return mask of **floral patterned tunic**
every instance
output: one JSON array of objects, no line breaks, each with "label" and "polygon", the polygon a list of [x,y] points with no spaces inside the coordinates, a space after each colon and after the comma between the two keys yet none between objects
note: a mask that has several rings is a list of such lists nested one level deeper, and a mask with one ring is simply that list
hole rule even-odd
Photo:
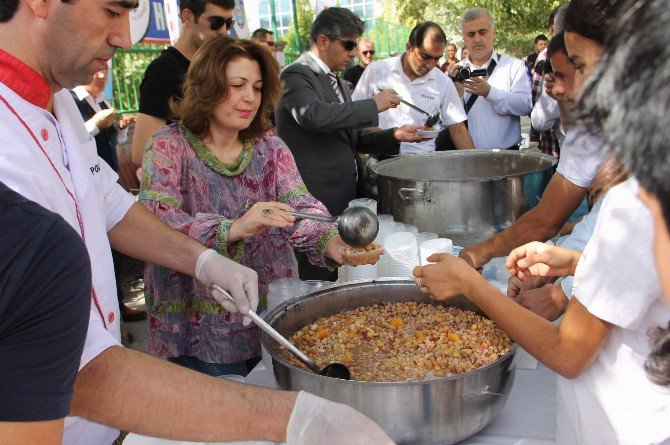
[{"label": "floral patterned tunic", "polygon": [[[292,246],[306,253],[313,264],[332,265],[332,260],[324,258],[324,249],[328,240],[338,233],[334,224],[301,219],[288,229],[270,228],[248,239],[227,243],[227,236],[232,223],[256,202],[276,201],[285,203],[300,211],[329,215],[324,205],[309,194],[298,171],[292,155],[283,141],[270,132],[253,141],[248,141],[234,165],[225,164],[218,160],[202,140],[179,124],[171,124],[160,130],[149,143],[144,156],[144,170],[139,202],[172,227],[222,254],[255,270],[259,276],[259,293],[264,307],[268,282],[278,278],[297,277],[297,267]],[[148,350],[150,354],[164,357],[193,356],[210,363],[234,363],[260,355],[259,329],[253,325],[243,327],[240,314],[230,314],[215,301],[208,290],[194,278],[153,264],[147,264],[145,271],[146,300],[150,316]]]}]

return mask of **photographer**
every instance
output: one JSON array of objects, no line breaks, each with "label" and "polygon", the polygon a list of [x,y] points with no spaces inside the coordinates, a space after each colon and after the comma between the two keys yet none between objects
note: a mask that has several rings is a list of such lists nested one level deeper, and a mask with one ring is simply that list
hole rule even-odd
[{"label": "photographer", "polygon": [[496,35],[496,28],[492,17],[486,9],[475,8],[466,12],[461,23],[462,36],[470,55],[457,66],[452,66],[447,73],[453,78],[457,78],[459,69],[468,66],[473,70],[482,69],[487,71],[487,76],[473,76],[454,83],[465,104],[465,110],[468,115],[468,128],[476,149],[518,149],[521,139],[520,116],[529,114],[532,108],[530,87],[522,60],[495,53],[493,46]]}]

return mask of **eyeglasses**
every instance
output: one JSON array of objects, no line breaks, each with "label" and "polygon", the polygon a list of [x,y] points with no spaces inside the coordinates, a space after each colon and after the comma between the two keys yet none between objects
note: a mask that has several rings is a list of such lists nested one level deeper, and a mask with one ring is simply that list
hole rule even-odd
[{"label": "eyeglasses", "polygon": [[354,41],[350,40],[344,39],[340,37],[328,35],[327,37],[331,39],[335,39],[338,40],[343,43],[344,49],[347,51],[352,51],[357,49],[358,47],[358,43]]},{"label": "eyeglasses", "polygon": [[367,50],[365,51],[361,51],[361,54],[366,55],[373,55],[375,54],[375,50]]},{"label": "eyeglasses", "polygon": [[235,19],[232,17],[226,18],[219,16],[212,16],[205,18],[210,22],[210,26],[211,30],[216,31],[220,29],[225,25],[227,30],[231,29],[235,22]]}]

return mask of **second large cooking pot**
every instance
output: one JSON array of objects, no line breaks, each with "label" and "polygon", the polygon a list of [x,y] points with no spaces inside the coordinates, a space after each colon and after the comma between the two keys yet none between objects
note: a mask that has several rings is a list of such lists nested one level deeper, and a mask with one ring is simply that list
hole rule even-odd
[{"label": "second large cooking pot", "polygon": [[420,231],[433,232],[453,240],[455,245],[468,246],[482,241],[510,226],[524,213],[535,205],[551,176],[557,161],[554,157],[537,152],[467,150],[398,157],[381,162],[371,167],[378,176],[379,213],[392,213],[395,220],[417,226]]},{"label": "second large cooking pot", "polygon": [[[262,333],[261,342],[272,356],[275,377],[281,389],[304,390],[331,400],[349,405],[376,421],[398,444],[427,445],[452,444],[476,433],[489,424],[502,408],[512,387],[515,374],[515,344],[508,354],[487,366],[455,376],[422,381],[400,382],[370,382],[348,381],[321,376],[297,367],[280,355],[279,345],[266,334]],[[353,282],[325,287],[312,293],[289,300],[268,313],[264,319],[287,338],[304,326],[320,318],[358,307],[384,302],[416,301],[437,304],[421,293],[413,281],[402,279]],[[445,304],[482,313],[473,303],[463,297],[451,300]]]}]

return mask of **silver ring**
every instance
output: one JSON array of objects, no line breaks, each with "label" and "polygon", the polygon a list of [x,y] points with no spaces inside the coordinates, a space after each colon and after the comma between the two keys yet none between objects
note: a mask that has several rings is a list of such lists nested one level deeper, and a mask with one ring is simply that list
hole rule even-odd
[{"label": "silver ring", "polygon": [[263,209],[261,212],[263,216],[267,216],[266,217],[274,213],[272,209]]}]

